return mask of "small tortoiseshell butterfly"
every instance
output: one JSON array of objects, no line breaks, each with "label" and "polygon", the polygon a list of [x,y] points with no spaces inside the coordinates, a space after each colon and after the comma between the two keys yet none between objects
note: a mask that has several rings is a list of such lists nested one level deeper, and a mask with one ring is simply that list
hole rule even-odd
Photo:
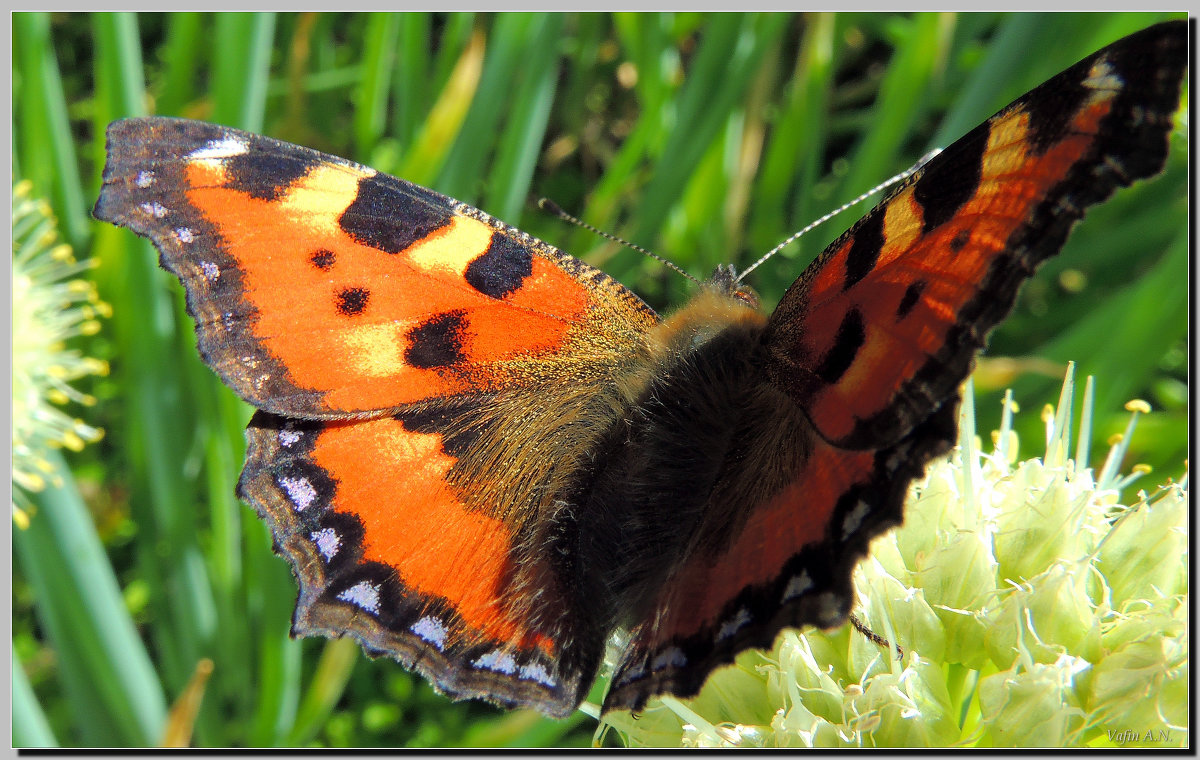
[{"label": "small tortoiseshell butterfly", "polygon": [[370,652],[392,655],[455,698],[476,697],[565,717],[585,698],[614,629],[630,631],[603,708],[640,708],[654,693],[695,694],[712,670],[746,648],[769,646],[783,626],[836,626],[851,610],[850,572],[876,534],[899,523],[907,485],[954,442],[959,389],[988,333],[1010,310],[1020,285],[1063,241],[1086,208],[1163,167],[1187,56],[1186,23],[1172,21],[1129,36],[1074,65],[976,127],[900,185],[803,271],[772,314],[724,267],[683,308],[664,319],[606,274],[461,202],[337,157],[221,126],[167,118],[132,118],[110,125],[103,188],[93,214],[151,239],[184,286],[203,358],[240,397],[257,407],[238,493],[266,519],[301,585],[292,628],[297,635],[355,636]]}]

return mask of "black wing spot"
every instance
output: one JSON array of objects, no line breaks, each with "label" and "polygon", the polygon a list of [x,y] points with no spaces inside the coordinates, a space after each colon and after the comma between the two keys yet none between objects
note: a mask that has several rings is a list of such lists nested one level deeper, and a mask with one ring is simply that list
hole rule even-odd
[{"label": "black wing spot", "polygon": [[233,156],[224,160],[226,187],[246,194],[253,198],[271,201],[276,200],[286,193],[290,186],[303,177],[317,165],[317,161],[302,156],[259,150],[252,145],[248,152]]},{"label": "black wing spot", "polygon": [[394,419],[402,423],[407,431],[425,434],[441,435],[443,451],[458,460],[467,453],[487,427],[486,416],[481,413],[479,404],[470,401],[454,402],[444,399],[444,403],[408,409],[394,415]]},{"label": "black wing spot", "polygon": [[1028,114],[1028,127],[1027,136],[1031,152],[1035,155],[1042,155],[1066,136],[1072,122],[1089,95],[1089,89],[1082,84],[1087,71],[1077,66],[1063,72],[1056,80],[1053,97],[1024,96],[1020,107]]},{"label": "black wing spot", "polygon": [[851,309],[844,317],[838,329],[834,344],[824,357],[815,372],[826,384],[834,384],[839,380],[850,366],[865,340],[865,328],[861,313],[856,309]]},{"label": "black wing spot", "polygon": [[337,311],[344,316],[357,316],[365,310],[370,300],[370,292],[367,288],[357,287],[342,289],[337,295]]},{"label": "black wing spot", "polygon": [[398,180],[386,175],[377,174],[360,179],[356,197],[339,218],[340,227],[359,243],[390,253],[399,253],[450,223],[452,212],[447,208],[441,208],[419,201],[404,191]]},{"label": "black wing spot", "polygon": [[902,320],[908,315],[919,301],[922,294],[928,283],[923,280],[918,280],[908,286],[897,308],[896,315],[896,321]]},{"label": "black wing spot", "polygon": [[987,147],[990,122],[986,122],[971,131],[949,149],[930,162],[913,187],[913,197],[923,210],[923,232],[928,233],[952,219],[963,205],[973,197],[977,190],[982,176],[982,160]]},{"label": "black wing spot", "polygon": [[453,366],[465,360],[464,346],[467,322],[465,311],[455,311],[437,315],[411,329],[408,333],[409,346],[405,352],[405,362],[410,366],[418,368],[437,368]]},{"label": "black wing spot", "polygon": [[885,238],[883,229],[886,207],[885,205],[864,218],[860,226],[855,230],[853,242],[847,254],[844,290],[848,289],[866,276],[874,268],[881,250],[885,242]]},{"label": "black wing spot", "polygon": [[494,233],[489,246],[484,253],[470,262],[465,271],[464,276],[467,282],[480,293],[496,299],[502,299],[518,289],[521,285],[532,273],[533,254],[530,249],[516,242],[504,234]]},{"label": "black wing spot", "polygon": [[952,252],[957,253],[963,249],[970,240],[971,234],[969,229],[964,228],[959,231],[949,243],[949,247]]},{"label": "black wing spot", "polygon": [[336,260],[335,254],[331,251],[327,249],[320,249],[311,254],[310,261],[315,267],[323,271],[329,271],[333,266]]}]

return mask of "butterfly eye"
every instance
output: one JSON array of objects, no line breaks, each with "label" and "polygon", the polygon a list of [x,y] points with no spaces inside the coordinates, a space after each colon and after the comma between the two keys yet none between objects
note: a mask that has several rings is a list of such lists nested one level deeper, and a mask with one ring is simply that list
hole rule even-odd
[{"label": "butterfly eye", "polygon": [[744,285],[739,285],[732,293],[733,298],[756,310],[761,309],[761,302],[759,297],[755,290],[748,286]]}]

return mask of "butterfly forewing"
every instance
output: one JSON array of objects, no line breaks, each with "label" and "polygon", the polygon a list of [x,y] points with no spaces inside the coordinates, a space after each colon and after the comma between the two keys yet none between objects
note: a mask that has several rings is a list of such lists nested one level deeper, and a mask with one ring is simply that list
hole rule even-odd
[{"label": "butterfly forewing", "polygon": [[547,365],[575,352],[572,341],[585,335],[588,349],[625,353],[656,317],[636,296],[602,273],[453,199],[336,157],[234,129],[179,119],[150,118],[115,121],[108,133],[109,158],[95,215],[149,237],[159,248],[163,265],[182,279],[197,327],[199,348],[207,363],[248,402],[273,413],[318,418],[365,414],[435,397],[511,386],[528,380],[520,372],[534,356]]},{"label": "butterfly forewing", "polygon": [[1177,106],[1187,47],[1186,24],[1169,22],[1132,35],[1093,55],[1032,90],[942,152],[829,247],[785,294],[768,325],[769,370],[772,380],[804,408],[823,437],[839,446],[870,449],[893,444],[942,404],[966,376],[989,331],[1009,312],[1019,287],[1041,261],[1059,251],[1070,230],[1090,206],[1107,198],[1116,188],[1160,171],[1165,161],[1172,114]]}]

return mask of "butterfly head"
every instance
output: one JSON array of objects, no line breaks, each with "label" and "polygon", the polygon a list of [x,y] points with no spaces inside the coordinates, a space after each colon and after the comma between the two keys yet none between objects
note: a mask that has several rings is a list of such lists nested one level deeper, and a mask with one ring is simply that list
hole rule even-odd
[{"label": "butterfly head", "polygon": [[728,296],[756,310],[760,309],[760,299],[754,290],[740,281],[735,267],[731,264],[719,264],[707,282],[706,286],[720,293]]}]

